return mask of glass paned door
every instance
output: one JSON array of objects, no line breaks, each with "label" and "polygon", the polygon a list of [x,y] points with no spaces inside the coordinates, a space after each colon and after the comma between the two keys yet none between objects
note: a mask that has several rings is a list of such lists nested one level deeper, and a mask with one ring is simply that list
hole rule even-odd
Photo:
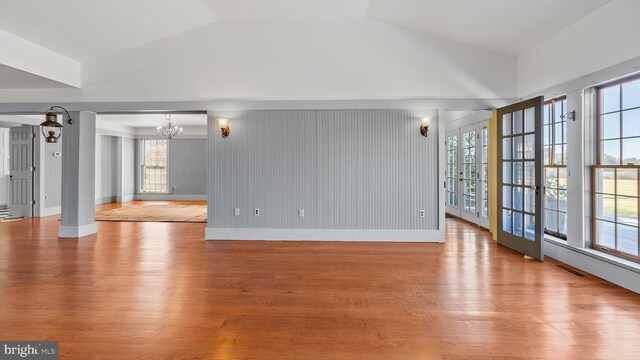
[{"label": "glass paned door", "polygon": [[476,172],[476,168],[477,154],[476,149],[477,131],[474,127],[473,129],[462,129],[462,144],[461,148],[462,152],[462,157],[460,173],[462,198],[461,217],[466,220],[474,222],[477,220],[476,205],[476,188],[478,176]]},{"label": "glass paned door", "polygon": [[446,184],[447,188],[446,195],[446,212],[455,216],[460,216],[459,196],[458,192],[459,186],[458,170],[459,158],[458,144],[459,140],[459,132],[457,131],[451,132],[446,134],[446,141],[445,145],[447,150],[447,161]]},{"label": "glass paned door", "polygon": [[498,152],[499,156],[498,167],[498,203],[499,207],[498,226],[498,243],[542,261],[543,257],[543,236],[544,220],[542,216],[542,194],[543,152],[542,139],[543,127],[542,118],[543,98],[539,97],[498,109]]},{"label": "glass paned door", "polygon": [[489,228],[489,210],[488,187],[488,182],[489,172],[488,168],[489,162],[489,147],[488,128],[488,124],[483,124],[479,130],[479,141],[480,155],[478,160],[479,164],[478,175],[479,173],[478,182],[478,205],[477,214],[478,216],[477,221],[478,225]]},{"label": "glass paned door", "polygon": [[484,122],[453,130],[446,134],[445,146],[447,151],[446,213],[453,215],[487,228],[489,227],[488,206],[488,122]]}]

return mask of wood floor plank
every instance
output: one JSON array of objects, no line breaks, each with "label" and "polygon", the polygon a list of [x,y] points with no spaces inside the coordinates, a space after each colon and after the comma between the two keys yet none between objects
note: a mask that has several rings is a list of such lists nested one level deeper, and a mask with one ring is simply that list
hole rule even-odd
[{"label": "wood floor plank", "polygon": [[[559,263],[551,258],[543,263],[524,260],[522,256],[493,242],[487,232],[456,220],[446,220],[446,244],[423,244],[327,242],[203,241],[205,224],[99,222],[99,234],[78,240],[57,238],[58,217],[0,223],[0,340],[50,339],[60,341],[60,359],[532,359],[637,359],[640,352],[640,296],[590,275],[580,278],[556,268]],[[100,211],[134,204],[99,204]],[[177,204],[195,204],[199,202],[173,202]]]}]

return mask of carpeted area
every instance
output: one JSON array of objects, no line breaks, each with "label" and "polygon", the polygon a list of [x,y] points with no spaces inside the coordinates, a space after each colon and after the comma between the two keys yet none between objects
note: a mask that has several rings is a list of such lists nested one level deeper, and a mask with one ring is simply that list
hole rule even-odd
[{"label": "carpeted area", "polygon": [[179,222],[206,223],[207,219],[207,209],[206,205],[187,205],[165,204],[146,204],[142,205],[136,205],[103,211],[96,213],[96,221],[144,222]]}]

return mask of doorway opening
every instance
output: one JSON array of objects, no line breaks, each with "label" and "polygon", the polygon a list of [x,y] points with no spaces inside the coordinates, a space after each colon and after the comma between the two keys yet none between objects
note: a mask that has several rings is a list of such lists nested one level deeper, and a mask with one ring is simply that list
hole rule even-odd
[{"label": "doorway opening", "polygon": [[488,170],[489,158],[489,150],[488,123],[492,112],[480,111],[448,122],[447,131],[445,138],[446,160],[446,214],[461,219],[487,229],[489,228]]},{"label": "doorway opening", "polygon": [[0,220],[8,220],[32,217],[36,215],[36,163],[35,154],[37,150],[36,144],[38,125],[41,117],[34,115],[0,115]]}]

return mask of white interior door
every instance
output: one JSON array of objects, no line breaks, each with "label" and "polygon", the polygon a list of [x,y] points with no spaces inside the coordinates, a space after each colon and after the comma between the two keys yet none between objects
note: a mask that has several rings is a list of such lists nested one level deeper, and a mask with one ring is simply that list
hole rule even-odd
[{"label": "white interior door", "polygon": [[33,190],[32,186],[33,180],[33,159],[32,155],[33,145],[33,130],[31,126],[23,126],[10,129],[10,202],[9,206],[11,216],[31,217],[33,206],[32,202],[33,196]]},{"label": "white interior door", "polygon": [[8,164],[9,156],[9,129],[1,128],[0,131],[0,207],[8,206],[9,202],[8,190],[9,188],[9,162]]},{"label": "white interior door", "polygon": [[460,187],[459,180],[459,166],[458,168],[459,160],[459,130],[446,133],[445,145],[447,153],[446,185],[447,189],[446,194],[446,212],[455,216],[460,217],[460,208],[459,191]]}]

